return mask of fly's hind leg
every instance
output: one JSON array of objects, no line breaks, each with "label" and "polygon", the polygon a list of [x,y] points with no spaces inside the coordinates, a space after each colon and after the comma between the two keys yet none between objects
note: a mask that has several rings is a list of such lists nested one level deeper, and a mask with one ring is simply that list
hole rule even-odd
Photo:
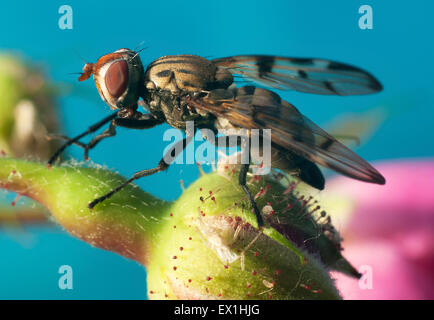
[{"label": "fly's hind leg", "polygon": [[243,190],[247,196],[256,216],[258,224],[258,227],[262,227],[264,224],[262,216],[254,198],[251,193],[246,183],[246,179],[248,170],[249,170],[250,164],[242,164],[242,166],[239,175],[239,183]]},{"label": "fly's hind leg", "polygon": [[[241,165],[241,169],[239,173],[239,184],[247,196],[252,207],[258,223],[258,227],[263,227],[264,223],[262,216],[258,207],[247,185],[246,179],[247,175],[250,165],[250,156],[249,139],[245,139],[241,136],[235,136],[238,138],[236,140],[230,139],[231,135],[220,137],[217,139],[226,139],[225,146],[228,147],[240,146],[242,155],[241,159],[247,159],[247,163]],[[216,132],[218,131],[212,127],[204,127],[199,129],[200,130],[204,138],[208,141],[215,145],[215,139],[210,139],[209,134],[211,132],[202,129],[207,129]],[[248,153],[248,157],[245,157],[246,153]],[[233,144],[233,141],[236,141],[236,144]]]}]

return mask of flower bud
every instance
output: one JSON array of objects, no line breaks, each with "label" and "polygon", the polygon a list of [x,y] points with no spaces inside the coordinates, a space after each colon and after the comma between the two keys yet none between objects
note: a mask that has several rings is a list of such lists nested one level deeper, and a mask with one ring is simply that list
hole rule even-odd
[{"label": "flower bud", "polygon": [[248,185],[263,215],[266,226],[259,228],[246,195],[238,184],[238,168],[234,166],[203,175],[186,189],[178,200],[171,203],[160,200],[132,185],[128,186],[91,210],[86,206],[90,201],[106,193],[125,179],[114,173],[100,168],[87,168],[74,165],[53,166],[50,170],[43,164],[5,158],[0,158],[0,185],[4,188],[36,199],[49,209],[54,219],[70,233],[94,246],[113,251],[146,265],[148,276],[148,296],[152,299],[340,299],[339,295],[328,273],[330,267],[356,276],[358,274],[341,255],[340,237],[313,198],[303,198],[294,182],[283,188],[281,182],[271,176],[248,176]]}]

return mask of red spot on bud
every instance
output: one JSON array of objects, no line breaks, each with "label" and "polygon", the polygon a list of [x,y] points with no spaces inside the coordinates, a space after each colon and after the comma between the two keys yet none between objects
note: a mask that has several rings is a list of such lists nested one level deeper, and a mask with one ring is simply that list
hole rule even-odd
[{"label": "red spot on bud", "polygon": [[251,284],[249,283],[247,283],[247,288],[251,288]]},{"label": "red spot on bud", "polygon": [[255,252],[254,255],[255,257],[259,256],[259,252]]},{"label": "red spot on bud", "polygon": [[192,240],[192,237],[189,237],[189,240]]},{"label": "red spot on bud", "polygon": [[173,216],[173,213],[170,213],[170,216]]},{"label": "red spot on bud", "polygon": [[181,251],[185,248],[182,247],[180,247],[179,250]]},{"label": "red spot on bud", "polygon": [[176,268],[178,267],[174,266],[173,269],[175,271],[178,269]]},{"label": "red spot on bud", "polygon": [[188,282],[191,283],[192,281],[192,279],[188,279]]},{"label": "red spot on bud", "polygon": [[150,290],[149,292],[150,294],[154,294],[154,291]]},{"label": "red spot on bud", "polygon": [[273,298],[272,294],[269,294],[269,299],[271,300]]},{"label": "red spot on bud", "polygon": [[304,284],[300,284],[300,288],[301,287],[309,291],[310,291],[311,287],[308,285]]},{"label": "red spot on bud", "polygon": [[252,272],[253,277],[254,276],[258,275],[257,274],[257,273],[254,269]]},{"label": "red spot on bud", "polygon": [[176,229],[176,225],[174,225],[173,228]]},{"label": "red spot on bud", "polygon": [[275,272],[276,275],[280,275],[281,274],[281,270],[279,269],[278,268]]},{"label": "red spot on bud", "polygon": [[15,199],[12,201],[11,206],[15,206],[19,199],[20,199],[21,195],[17,195]]},{"label": "red spot on bud", "polygon": [[177,256],[173,256],[173,259],[177,259]]},{"label": "red spot on bud", "polygon": [[206,280],[208,281],[212,280],[212,277],[208,276],[207,276]]},{"label": "red spot on bud", "polygon": [[228,269],[229,266],[228,265],[224,265],[224,268],[227,269]]}]

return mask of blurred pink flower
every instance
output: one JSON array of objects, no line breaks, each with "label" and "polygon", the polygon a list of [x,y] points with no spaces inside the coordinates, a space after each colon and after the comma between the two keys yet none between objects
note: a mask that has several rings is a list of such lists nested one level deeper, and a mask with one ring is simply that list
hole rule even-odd
[{"label": "blurred pink flower", "polygon": [[380,186],[362,183],[343,177],[337,177],[330,180],[323,197],[330,200],[325,204],[344,240],[343,245],[343,255],[365,276],[359,281],[337,273],[331,273],[344,299],[434,299],[434,160],[406,160],[378,164],[377,169],[386,177],[386,186]]}]

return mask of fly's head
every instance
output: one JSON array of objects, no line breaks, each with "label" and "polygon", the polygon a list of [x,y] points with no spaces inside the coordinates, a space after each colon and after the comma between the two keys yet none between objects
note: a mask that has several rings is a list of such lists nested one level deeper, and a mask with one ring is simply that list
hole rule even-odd
[{"label": "fly's head", "polygon": [[141,95],[143,89],[144,69],[140,58],[137,52],[124,48],[100,57],[96,63],[87,63],[83,68],[83,72],[78,80],[83,81],[88,79],[93,74],[96,86],[101,97],[112,109],[125,109],[123,108],[134,109],[137,107],[137,102]]}]

